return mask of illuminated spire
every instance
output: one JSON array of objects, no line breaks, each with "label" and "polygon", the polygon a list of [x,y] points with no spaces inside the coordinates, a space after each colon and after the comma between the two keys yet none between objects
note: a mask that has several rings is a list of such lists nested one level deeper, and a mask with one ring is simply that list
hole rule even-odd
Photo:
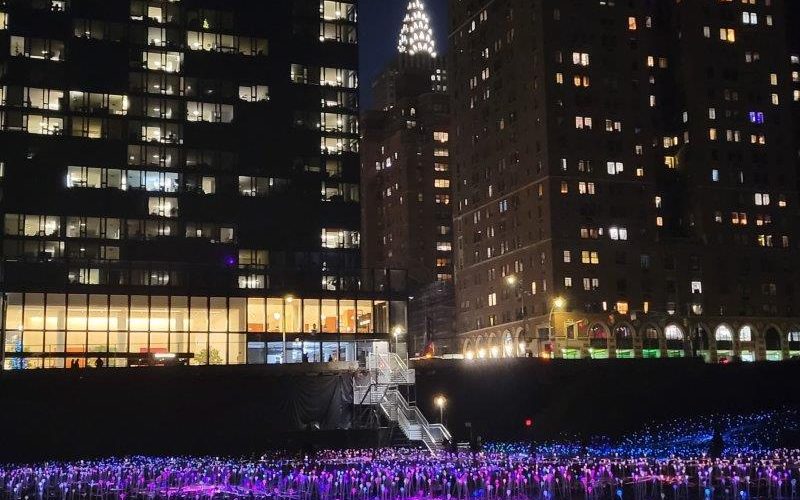
[{"label": "illuminated spire", "polygon": [[400,34],[398,49],[400,53],[412,55],[426,53],[433,57],[437,56],[435,48],[435,41],[432,28],[422,0],[410,0]]}]

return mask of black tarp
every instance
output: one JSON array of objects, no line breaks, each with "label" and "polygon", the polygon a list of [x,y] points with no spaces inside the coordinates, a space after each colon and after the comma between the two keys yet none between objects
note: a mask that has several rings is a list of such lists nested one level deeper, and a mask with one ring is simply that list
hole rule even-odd
[{"label": "black tarp", "polygon": [[175,368],[42,371],[23,373],[6,373],[0,380],[0,460],[84,457],[144,453],[168,454],[183,453],[234,453],[259,452],[274,444],[285,445],[286,436],[315,440],[314,436],[296,437],[313,432],[350,430],[352,418],[352,372],[277,375],[267,367],[179,367]]}]

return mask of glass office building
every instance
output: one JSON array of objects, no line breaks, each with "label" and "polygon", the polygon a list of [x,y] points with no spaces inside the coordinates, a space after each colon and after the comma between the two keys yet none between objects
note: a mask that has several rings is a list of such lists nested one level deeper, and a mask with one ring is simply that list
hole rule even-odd
[{"label": "glass office building", "polygon": [[374,341],[387,340],[394,329],[405,329],[405,272],[361,269],[357,6],[355,0],[229,0],[0,0],[0,191],[3,313],[2,350],[4,369],[83,366],[100,362],[105,366],[130,366],[173,357],[189,364],[229,364],[353,360]]}]

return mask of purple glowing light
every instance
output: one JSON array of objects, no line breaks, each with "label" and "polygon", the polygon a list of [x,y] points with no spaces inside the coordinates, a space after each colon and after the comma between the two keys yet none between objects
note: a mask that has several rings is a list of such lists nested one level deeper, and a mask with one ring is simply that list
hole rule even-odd
[{"label": "purple glowing light", "polygon": [[721,459],[690,457],[663,459],[640,458],[552,457],[513,452],[443,453],[434,456],[423,450],[403,449],[382,449],[367,451],[326,451],[313,458],[274,454],[257,460],[225,460],[217,458],[156,458],[142,457],[0,468],[0,498],[57,498],[70,499],[93,498],[162,498],[193,499],[236,498],[324,500],[471,499],[501,500],[591,498],[715,498],[724,493],[725,498],[798,498],[797,479],[800,475],[800,451],[780,450],[765,454],[735,455]]}]

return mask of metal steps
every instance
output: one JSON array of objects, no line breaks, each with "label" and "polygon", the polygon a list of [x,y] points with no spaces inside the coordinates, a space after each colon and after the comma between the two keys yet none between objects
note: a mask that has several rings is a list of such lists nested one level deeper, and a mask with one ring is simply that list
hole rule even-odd
[{"label": "metal steps", "polygon": [[386,419],[397,424],[408,440],[415,442],[422,442],[432,453],[443,449],[445,443],[452,441],[452,437],[446,427],[440,424],[431,424],[415,404],[409,403],[400,391],[399,386],[415,386],[415,373],[397,353],[374,353],[367,356],[367,372],[356,376],[354,384],[354,401],[355,405],[377,406]]}]

